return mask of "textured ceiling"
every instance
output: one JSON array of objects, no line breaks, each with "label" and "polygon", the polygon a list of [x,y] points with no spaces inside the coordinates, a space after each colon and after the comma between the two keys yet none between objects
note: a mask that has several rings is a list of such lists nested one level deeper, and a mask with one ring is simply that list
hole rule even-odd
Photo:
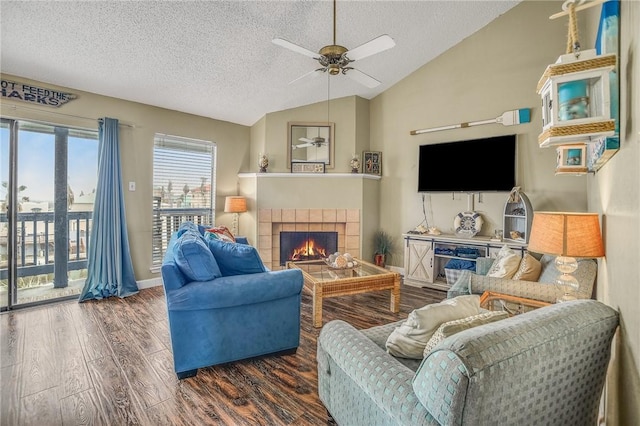
[{"label": "textured ceiling", "polygon": [[316,60],[273,44],[271,39],[280,37],[313,51],[333,42],[333,6],[331,1],[2,1],[0,5],[1,27],[1,72],[44,82],[251,126],[267,113],[309,104],[327,99],[353,95],[371,99],[516,5],[520,0],[476,1],[337,1],[337,44],[352,49],[382,34],[389,34],[395,41],[396,47],[352,63],[353,67],[383,82],[372,90],[343,75],[291,81],[316,68]]}]

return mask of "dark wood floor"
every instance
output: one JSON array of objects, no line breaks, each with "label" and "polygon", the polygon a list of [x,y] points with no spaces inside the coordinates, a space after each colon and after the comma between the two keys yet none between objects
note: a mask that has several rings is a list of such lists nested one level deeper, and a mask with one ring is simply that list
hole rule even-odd
[{"label": "dark wood floor", "polygon": [[[0,314],[0,425],[194,425],[326,425],[326,412],[317,395],[316,340],[320,331],[311,325],[311,296],[306,290],[303,294],[301,343],[295,355],[243,361],[201,369],[195,378],[178,381],[173,371],[163,287],[153,287],[125,299],[113,298],[79,304],[74,301]],[[445,292],[402,286],[400,314],[389,313],[389,291],[329,299],[324,304],[324,322],[334,319],[346,320],[358,328],[365,328],[406,318],[410,310],[445,299]]]}]

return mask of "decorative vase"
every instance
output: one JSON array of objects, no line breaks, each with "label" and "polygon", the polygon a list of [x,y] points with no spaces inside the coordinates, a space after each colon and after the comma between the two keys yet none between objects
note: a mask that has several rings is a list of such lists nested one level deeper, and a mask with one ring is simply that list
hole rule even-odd
[{"label": "decorative vase", "polygon": [[359,173],[359,169],[360,165],[359,158],[354,154],[351,160],[350,159],[351,173]]},{"label": "decorative vase", "polygon": [[375,265],[381,267],[385,268],[385,255],[376,253],[374,257]]},{"label": "decorative vase", "polygon": [[267,172],[267,168],[269,164],[268,158],[266,154],[261,153],[259,156],[258,167],[259,165],[259,172],[263,173]]}]

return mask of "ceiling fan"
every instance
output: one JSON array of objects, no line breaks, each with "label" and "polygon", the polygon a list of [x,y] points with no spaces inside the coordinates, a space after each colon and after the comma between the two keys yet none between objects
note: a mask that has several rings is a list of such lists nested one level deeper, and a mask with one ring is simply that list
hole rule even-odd
[{"label": "ceiling fan", "polygon": [[333,44],[322,47],[318,53],[312,51],[281,38],[276,38],[271,41],[275,44],[284,47],[293,51],[310,57],[316,60],[320,63],[321,67],[303,75],[290,82],[291,83],[309,76],[316,76],[322,73],[329,72],[330,75],[337,75],[341,73],[364,85],[370,89],[379,85],[380,81],[350,66],[350,63],[367,57],[391,48],[395,46],[395,42],[390,36],[385,34],[377,37],[355,48],[350,50],[345,47],[336,44],[336,0],[333,1]]}]

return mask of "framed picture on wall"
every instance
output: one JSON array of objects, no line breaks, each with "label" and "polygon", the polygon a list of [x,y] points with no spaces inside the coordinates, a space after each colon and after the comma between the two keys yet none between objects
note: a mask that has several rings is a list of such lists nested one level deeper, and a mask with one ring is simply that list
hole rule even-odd
[{"label": "framed picture on wall", "polygon": [[367,174],[371,174],[381,176],[382,172],[381,168],[382,166],[382,162],[381,158],[382,154],[381,152],[373,151],[363,151],[363,172]]}]

